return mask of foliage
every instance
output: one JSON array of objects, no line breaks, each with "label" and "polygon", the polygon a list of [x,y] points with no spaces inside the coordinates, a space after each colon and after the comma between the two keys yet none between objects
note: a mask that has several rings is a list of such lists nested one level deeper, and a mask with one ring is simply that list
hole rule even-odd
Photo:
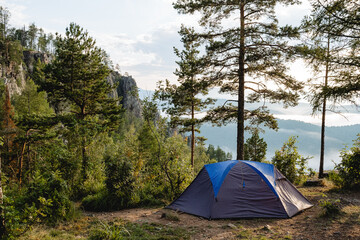
[{"label": "foliage", "polygon": [[259,137],[259,130],[255,130],[250,138],[247,139],[245,144],[244,147],[244,160],[249,160],[254,161],[263,162],[266,160],[266,156],[267,144],[264,140],[264,139]]},{"label": "foliage", "polygon": [[62,123],[69,128],[69,130],[77,135],[81,146],[82,174],[83,181],[87,180],[87,171],[89,164],[89,157],[87,151],[87,147],[91,144],[98,133],[105,132],[114,127],[118,124],[121,118],[122,109],[118,103],[118,99],[112,99],[108,96],[113,87],[105,80],[110,72],[105,63],[106,56],[102,50],[95,46],[95,40],[89,36],[87,32],[78,25],[71,23],[69,28],[66,29],[65,37],[57,36],[56,41],[55,61],[45,67],[45,77],[38,79],[38,82],[44,90],[48,93],[48,97],[52,103],[57,104],[61,102],[68,102],[70,105],[70,110],[61,116]]},{"label": "foliage", "polygon": [[74,211],[73,203],[69,199],[69,191],[66,183],[61,177],[59,172],[51,172],[45,173],[35,172],[32,180],[24,191],[24,195],[19,198],[16,203],[16,207],[20,207],[33,202],[38,209],[40,203],[36,201],[41,198],[45,199],[49,203],[49,207],[44,210],[41,219],[41,221],[49,223],[56,223],[57,221],[66,220],[70,219],[73,215]]},{"label": "foliage", "polygon": [[334,217],[340,214],[341,212],[340,200],[339,199],[333,200],[335,199],[321,199],[319,202],[319,204],[322,208],[322,214],[320,214],[324,217]]},{"label": "foliage", "polygon": [[167,239],[171,240],[180,239],[190,239],[189,233],[180,228],[168,227],[154,223],[146,223],[140,224],[117,222],[112,222],[108,223],[100,222],[97,227],[93,229],[90,235],[89,240],[103,240],[138,239],[150,240],[155,239]]},{"label": "foliage", "polygon": [[224,151],[218,146],[217,146],[216,150],[215,147],[211,144],[209,144],[208,149],[207,147],[206,154],[210,157],[208,158],[216,160],[216,162],[220,162],[225,161],[233,158],[231,153],[227,153]]},{"label": "foliage", "polygon": [[[205,164],[217,163],[216,162],[218,161],[208,155],[207,149],[205,146],[204,139],[200,138],[198,138],[196,143],[195,150],[195,164],[194,171],[192,171],[196,174],[202,169]],[[231,153],[228,153],[226,157],[227,159],[231,159]]]},{"label": "foliage", "polygon": [[333,182],[335,186],[340,187],[342,187],[344,185],[344,181],[342,177],[340,177],[339,173],[337,171],[333,170],[329,172],[329,180]]},{"label": "foliage", "polygon": [[349,150],[346,146],[341,152],[340,155],[341,159],[342,159],[340,164],[336,165],[335,169],[339,171],[339,177],[343,180],[341,181],[337,181],[338,185],[345,188],[353,188],[355,189],[360,187],[360,134],[359,134],[357,139],[356,139],[352,142],[354,142],[353,146]]},{"label": "foliage", "polygon": [[179,85],[172,84],[167,80],[165,84],[160,81],[159,86],[155,94],[155,97],[161,100],[168,100],[168,105],[164,108],[170,116],[170,122],[173,127],[182,126],[181,132],[191,132],[191,164],[194,168],[195,135],[195,132],[200,132],[199,127],[203,120],[203,119],[197,116],[211,104],[215,101],[212,98],[202,99],[201,95],[207,95],[211,85],[209,81],[206,81],[204,74],[207,62],[206,58],[199,56],[200,52],[197,48],[201,45],[192,39],[187,38],[189,34],[194,34],[194,29],[188,29],[182,26],[181,30],[179,32],[182,37],[181,41],[184,43],[184,50],[181,51],[174,47],[175,54],[181,59],[177,61],[178,67],[174,73],[178,78]]},{"label": "foliage", "polygon": [[16,194],[11,194],[7,194],[4,198],[3,209],[4,213],[4,228],[2,234],[0,235],[0,239],[15,239],[30,229],[33,224],[41,222],[41,219],[46,216],[46,212],[52,205],[51,201],[41,197],[35,202],[29,203],[20,207],[15,207],[17,199],[20,197]]},{"label": "foliage", "polygon": [[68,220],[74,217],[75,211],[75,207],[68,197],[68,192],[66,184],[60,177],[58,172],[54,172],[44,173],[36,172],[31,182],[24,188],[20,190],[18,184],[8,185],[5,192],[4,203],[5,234],[4,239],[13,239],[23,234],[31,228],[36,223],[41,223],[54,224],[63,220]]},{"label": "foliage", "polygon": [[121,208],[127,207],[131,201],[132,193],[134,190],[134,182],[135,180],[132,174],[133,171],[131,162],[126,159],[116,159],[109,157],[105,158],[106,168],[106,179],[105,181],[107,190],[112,194],[114,194],[119,200],[117,202]]},{"label": "foliage", "polygon": [[320,0],[318,1],[314,1],[314,7],[318,12],[318,19],[327,19],[329,15],[332,17],[330,24],[319,24],[318,28],[318,32],[323,33],[327,33],[331,36],[335,37],[337,41],[337,45],[341,47],[341,53],[331,56],[330,63],[341,68],[337,70],[333,85],[321,88],[318,94],[313,99],[314,106],[321,104],[323,98],[326,97],[334,102],[349,101],[356,104],[356,100],[359,96],[360,89],[358,56],[359,56],[360,37],[359,32],[360,21],[358,17],[358,0]]},{"label": "foliage", "polygon": [[[285,64],[292,52],[285,39],[298,36],[297,30],[289,26],[279,27],[275,12],[276,3],[282,3],[286,5],[298,2],[294,0],[262,1],[234,1],[228,2],[212,0],[208,1],[196,0],[192,1],[178,0],[174,3],[174,7],[179,13],[186,14],[200,13],[199,25],[203,28],[201,32],[187,33],[188,39],[194,39],[205,46],[206,55],[210,62],[208,79],[212,85],[219,86],[221,92],[237,95],[237,99],[232,100],[238,105],[225,104],[212,110],[206,118],[220,125],[234,120],[238,123],[237,150],[237,159],[243,159],[244,131],[244,124],[246,119],[256,126],[263,121],[267,127],[278,128],[274,118],[264,106],[254,110],[245,110],[245,89],[251,92],[247,95],[248,102],[257,102],[265,100],[272,102],[284,102],[285,106],[295,106],[299,97],[298,92],[302,87],[296,80],[287,74],[287,68]],[[234,17],[238,21],[231,21]]]},{"label": "foliage", "polygon": [[44,91],[38,92],[38,86],[34,83],[32,79],[28,79],[24,88],[21,94],[16,94],[12,97],[13,103],[16,113],[20,117],[26,115],[36,114],[39,115],[50,115],[54,112],[52,108],[50,108],[49,104],[46,98],[46,94]]},{"label": "foliage", "polygon": [[275,155],[272,159],[272,162],[275,166],[287,179],[293,183],[299,184],[304,180],[306,173],[306,165],[309,157],[304,157],[299,154],[296,145],[295,145],[297,141],[297,137],[291,136],[284,144],[281,149],[276,151]]}]

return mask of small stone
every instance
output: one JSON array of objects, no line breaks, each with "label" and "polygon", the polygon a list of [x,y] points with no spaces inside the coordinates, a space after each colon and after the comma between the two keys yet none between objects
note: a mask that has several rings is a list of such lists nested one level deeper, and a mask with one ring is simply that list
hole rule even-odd
[{"label": "small stone", "polygon": [[227,225],[229,228],[236,229],[238,228],[234,225],[235,224],[230,223]]},{"label": "small stone", "polygon": [[262,229],[266,231],[272,231],[270,226],[269,225],[265,225]]}]

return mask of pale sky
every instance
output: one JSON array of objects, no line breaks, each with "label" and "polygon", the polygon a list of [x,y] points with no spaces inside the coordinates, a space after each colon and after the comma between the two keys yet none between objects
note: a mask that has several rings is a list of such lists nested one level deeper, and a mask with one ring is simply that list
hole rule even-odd
[{"label": "pale sky", "polygon": [[[12,14],[10,24],[16,27],[28,26],[32,21],[47,32],[54,32],[64,33],[65,29],[71,22],[75,22],[87,30],[97,41],[98,45],[109,54],[115,65],[119,64],[122,73],[127,72],[135,78],[140,88],[151,90],[155,89],[157,81],[167,79],[177,81],[173,73],[176,67],[173,46],[181,47],[178,31],[182,23],[188,26],[197,26],[196,16],[179,15],[172,5],[173,0],[45,0],[0,0],[1,5],[8,8]],[[278,7],[277,14],[281,24],[298,24],[304,15],[309,12],[309,4],[287,7]],[[300,72],[299,77],[306,79],[298,64],[293,73]]]},{"label": "pale sky", "polygon": [[[176,78],[173,74],[176,68],[176,57],[173,52],[173,46],[181,47],[180,38],[177,32],[182,24],[197,27],[196,16],[179,15],[172,7],[173,0],[44,0],[0,0],[0,5],[9,9],[11,13],[10,24],[14,27],[22,27],[34,22],[39,27],[43,28],[47,32],[63,34],[71,22],[75,22],[88,31],[90,35],[96,39],[98,45],[107,52],[115,65],[119,64],[122,75],[126,72],[133,76],[140,88],[147,90],[155,90],[157,81],[168,79],[176,83]],[[303,4],[287,7],[277,6],[277,14],[280,24],[298,25],[303,17],[310,12],[310,4],[305,0]],[[291,72],[298,80],[305,81],[312,75],[302,61],[297,61],[289,65]],[[344,125],[360,123],[359,114],[352,114],[347,124],[337,116],[329,125]],[[319,120],[298,112],[299,114],[285,117],[292,119],[301,117],[301,120],[317,124]]]}]

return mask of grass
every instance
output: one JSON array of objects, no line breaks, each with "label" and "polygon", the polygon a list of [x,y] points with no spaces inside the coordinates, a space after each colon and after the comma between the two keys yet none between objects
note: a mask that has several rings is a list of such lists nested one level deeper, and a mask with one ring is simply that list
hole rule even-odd
[{"label": "grass", "polygon": [[69,240],[78,239],[101,240],[135,239],[138,240],[153,240],[157,239],[168,240],[183,240],[190,239],[190,232],[182,228],[167,226],[155,223],[141,223],[141,224],[122,221],[121,220],[112,222],[104,222],[88,217],[82,217],[77,220],[69,223],[64,223],[60,224],[54,228],[43,226],[35,226],[32,230],[20,237],[20,240],[35,240],[39,239],[46,240]]},{"label": "grass", "polygon": [[[150,217],[143,216],[140,218],[141,222],[128,222],[120,219],[108,218],[102,219],[113,219],[112,221],[106,220],[101,221],[96,217],[80,216],[75,220],[58,224],[55,228],[42,225],[36,226],[30,231],[21,237],[20,240],[28,240],[42,239],[61,240],[83,239],[96,240],[107,239],[111,240],[124,239],[148,239],[152,240],[157,239],[171,240],[180,239],[204,239],[220,237],[239,239],[261,240],[276,239],[280,240],[291,239],[326,238],[336,234],[344,236],[344,239],[350,238],[355,239],[359,238],[360,234],[359,228],[360,224],[360,206],[359,202],[360,196],[359,192],[339,192],[333,191],[328,187],[306,187],[299,190],[308,197],[315,206],[308,210],[295,216],[291,219],[237,219],[215,220],[209,221],[204,219],[202,220],[190,215],[183,215],[176,212],[164,210]],[[341,209],[341,214],[332,214],[337,207]],[[324,211],[328,211],[329,215],[323,216]],[[319,203],[324,202],[323,206]]]}]

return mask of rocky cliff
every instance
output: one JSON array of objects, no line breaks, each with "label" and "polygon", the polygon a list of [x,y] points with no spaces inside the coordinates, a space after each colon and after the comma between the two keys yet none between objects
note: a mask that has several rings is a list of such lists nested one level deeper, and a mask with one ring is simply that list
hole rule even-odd
[{"label": "rocky cliff", "polygon": [[113,97],[117,97],[122,98],[120,102],[124,108],[131,112],[134,116],[140,118],[141,116],[141,102],[138,95],[138,89],[136,83],[132,76],[123,76],[118,73],[119,72],[113,71],[112,71],[108,78],[109,83],[113,86],[117,86],[115,90],[112,92],[111,96]]},{"label": "rocky cliff", "polygon": [[[13,66],[7,69],[6,68],[6,72],[0,71],[1,78],[5,79],[5,83],[7,84],[9,89],[10,95],[16,94],[20,94],[24,88],[26,83],[26,79],[31,76],[34,68],[34,64],[39,60],[43,63],[47,64],[51,62],[53,58],[52,56],[47,54],[35,51],[23,51],[23,62],[17,66]],[[124,108],[131,112],[136,117],[141,117],[141,102],[138,96],[138,89],[135,80],[130,76],[123,76],[119,73],[115,71],[112,71],[107,79],[111,85],[116,87],[110,94],[111,97],[117,97],[122,98],[120,102]]]}]

